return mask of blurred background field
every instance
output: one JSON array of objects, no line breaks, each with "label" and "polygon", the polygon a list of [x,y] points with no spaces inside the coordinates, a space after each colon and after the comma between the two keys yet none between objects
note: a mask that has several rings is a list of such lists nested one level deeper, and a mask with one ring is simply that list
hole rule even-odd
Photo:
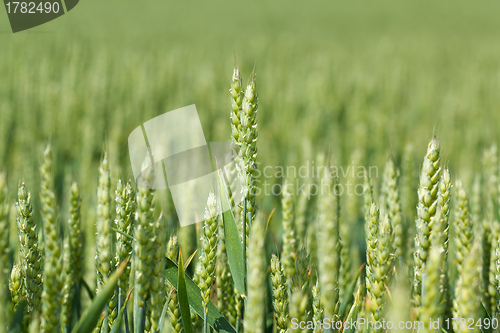
[{"label": "blurred background field", "polygon": [[[82,185],[84,214],[87,225],[93,225],[98,164],[104,149],[109,151],[113,181],[120,177],[130,177],[127,137],[135,127],[157,115],[190,104],[196,103],[207,141],[230,141],[229,90],[235,54],[245,81],[255,65],[259,95],[259,164],[272,166],[303,165],[321,153],[330,153],[340,165],[350,165],[355,151],[363,165],[383,166],[391,154],[399,164],[407,143],[413,144],[414,167],[417,171],[432,134],[438,134],[452,175],[461,177],[470,185],[473,172],[480,168],[483,149],[498,141],[500,94],[500,36],[499,3],[492,1],[477,3],[466,1],[356,1],[352,2],[294,1],[260,1],[250,2],[218,1],[195,3],[182,2],[82,1],[72,12],[53,22],[25,32],[11,34],[5,12],[0,11],[0,169],[7,171],[12,201],[19,180],[24,180],[32,191],[38,190],[39,166],[44,145],[50,139],[54,150],[58,198],[64,208],[67,195],[64,185],[75,179]],[[260,205],[266,214],[279,204],[279,197],[259,197]]]}]

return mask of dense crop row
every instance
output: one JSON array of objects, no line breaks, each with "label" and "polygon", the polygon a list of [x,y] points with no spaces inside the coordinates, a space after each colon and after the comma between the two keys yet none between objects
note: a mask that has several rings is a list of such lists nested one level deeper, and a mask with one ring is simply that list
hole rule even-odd
[{"label": "dense crop row", "polygon": [[[129,331],[133,332],[194,331],[260,332],[271,331],[283,332],[332,330],[339,331],[381,332],[392,328],[380,323],[390,323],[396,327],[402,322],[424,323],[418,330],[429,332],[448,332],[489,331],[496,328],[500,261],[499,164],[495,145],[485,151],[481,170],[474,173],[474,183],[469,187],[450,172],[437,135],[430,140],[425,155],[416,160],[408,144],[399,163],[389,156],[382,173],[371,174],[363,162],[359,148],[352,151],[352,166],[357,172],[338,172],[335,156],[320,153],[315,161],[320,171],[316,176],[285,175],[280,179],[282,203],[281,214],[266,214],[259,206],[257,190],[264,178],[259,172],[258,146],[269,144],[258,139],[258,100],[256,77],[253,73],[245,88],[236,67],[230,85],[230,123],[232,144],[239,147],[235,173],[243,189],[243,202],[235,206],[232,198],[233,183],[221,184],[220,198],[212,194],[207,199],[205,221],[195,229],[171,227],[176,218],[173,210],[164,209],[165,194],[135,186],[133,181],[122,179],[112,182],[113,157],[107,151],[102,155],[98,178],[94,225],[82,213],[81,206],[89,195],[82,194],[77,183],[62,186],[65,200],[57,200],[51,144],[46,146],[40,166],[39,188],[20,181],[14,210],[4,173],[0,177],[0,303],[4,305],[0,314],[0,331],[83,332]],[[95,262],[90,266],[85,255],[93,252],[88,231],[96,233]],[[363,189],[359,194],[339,191],[349,181]],[[373,324],[357,327],[337,324],[355,322],[361,319]],[[39,212],[34,212],[32,193],[41,199]],[[216,217],[216,205],[231,209]],[[421,164],[419,177],[412,166]],[[10,237],[15,225],[18,238]]]}]

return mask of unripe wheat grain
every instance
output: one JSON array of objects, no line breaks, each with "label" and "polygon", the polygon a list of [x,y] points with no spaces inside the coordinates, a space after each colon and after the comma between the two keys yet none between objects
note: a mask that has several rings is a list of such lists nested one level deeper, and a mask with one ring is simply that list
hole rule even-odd
[{"label": "unripe wheat grain", "polygon": [[164,289],[165,281],[164,273],[165,267],[165,257],[167,241],[167,230],[165,216],[160,216],[155,225],[154,253],[152,273],[150,305],[151,313],[150,311],[151,332],[157,332],[160,328],[160,320],[163,308],[165,297],[165,287]]},{"label": "unripe wheat grain", "polygon": [[[258,111],[258,101],[256,85],[255,74],[252,74],[244,94],[242,102],[240,119],[241,125],[238,138],[239,154],[238,172],[240,176],[240,180],[243,185],[244,196],[247,200],[247,213],[251,213],[251,216],[256,217],[256,204],[255,200],[256,190],[256,178],[257,166],[256,162],[257,154],[257,147],[256,145],[258,137],[257,130],[257,122],[256,118]],[[249,231],[248,218],[244,218],[247,224],[246,228],[247,236],[249,235]]]},{"label": "unripe wheat grain", "polygon": [[45,252],[44,267],[43,274],[44,278],[42,298],[42,309],[41,332],[55,332],[59,330],[60,324],[60,304],[62,280],[62,265],[60,260],[61,250],[59,240],[59,227],[56,216],[56,202],[54,190],[53,167],[52,152],[49,144],[44,151],[44,157],[41,169],[41,189],[42,217],[44,233],[44,248]]},{"label": "unripe wheat grain", "polygon": [[21,266],[20,264],[14,264],[10,277],[9,284],[9,290],[10,290],[13,309],[16,310],[19,302],[24,296],[24,279]]},{"label": "unripe wheat grain", "polygon": [[135,240],[134,255],[135,277],[134,291],[137,298],[137,304],[138,308],[134,309],[139,312],[134,313],[134,326],[141,326],[141,317],[140,312],[144,310],[150,295],[151,285],[152,263],[154,255],[154,247],[152,242],[154,229],[153,230],[154,192],[149,187],[151,183],[153,174],[153,170],[150,168],[144,172],[144,187],[139,187],[137,194],[137,207],[136,220],[134,224],[134,234]]},{"label": "unripe wheat grain", "polygon": [[64,257],[65,282],[63,292],[63,302],[61,316],[61,320],[63,327],[69,330],[70,318],[71,318],[73,298],[79,290],[80,280],[83,274],[83,269],[82,265],[83,259],[83,249],[80,211],[81,205],[81,199],[78,186],[76,182],[74,182],[71,187],[70,212],[70,217],[68,223],[68,234],[65,240]]},{"label": "unripe wheat grain", "polygon": [[24,294],[27,298],[28,303],[26,320],[29,322],[34,312],[38,310],[40,306],[42,287],[42,259],[38,245],[38,239],[35,222],[34,223],[31,201],[31,195],[26,189],[24,183],[21,183],[18,192],[18,201],[16,205],[19,217],[17,221],[20,249],[20,254],[22,274],[24,281]]},{"label": "unripe wheat grain", "polygon": [[[453,312],[453,317],[458,318],[467,318],[468,323],[470,317],[475,324],[479,317],[481,295],[479,286],[481,274],[481,266],[477,264],[481,259],[481,250],[480,241],[476,240],[467,254],[465,259],[463,262],[463,268],[456,286],[455,293],[455,298]],[[464,325],[460,321],[455,329],[455,332],[460,333],[465,333],[478,332],[478,326],[473,326],[471,330],[468,325]]]},{"label": "unripe wheat grain", "polygon": [[461,180],[457,180],[456,185],[456,201],[455,224],[455,235],[457,268],[459,276],[462,274],[464,262],[468,255],[472,246],[473,240],[473,227],[469,211],[469,207],[468,196],[464,188]]},{"label": "unripe wheat grain", "polygon": [[201,267],[199,283],[199,286],[202,292],[204,313],[208,314],[208,305],[210,301],[210,295],[212,288],[212,283],[214,279],[215,267],[215,261],[217,252],[219,228],[217,210],[216,199],[214,194],[210,192],[207,202],[205,214],[205,219],[202,238],[202,245],[200,259]]},{"label": "unripe wheat grain", "polygon": [[421,287],[422,282],[421,277],[425,272],[425,268],[430,241],[431,230],[429,224],[436,211],[437,207],[439,179],[441,170],[440,165],[440,145],[436,135],[429,143],[420,174],[420,181],[418,191],[418,200],[416,226],[417,234],[415,240],[414,265],[414,286],[413,301],[417,309],[420,305]]},{"label": "unripe wheat grain", "polygon": [[[115,223],[117,230],[122,231],[117,233],[116,234],[116,264],[119,265],[125,260],[130,260],[133,248],[132,240],[124,235],[132,236],[133,234],[135,207],[135,193],[129,181],[125,186],[120,178],[117,183],[117,188],[115,193],[116,209],[116,214]],[[129,286],[129,279],[131,267],[131,262],[129,261],[123,273],[118,280],[118,311],[123,306]]]},{"label": "unripe wheat grain", "polygon": [[294,206],[293,195],[290,184],[286,183],[283,186],[282,206],[283,214],[283,243],[282,254],[283,266],[287,283],[291,285],[291,279],[295,276],[296,270],[295,271],[296,249],[296,232],[294,222]]},{"label": "unripe wheat grain", "polygon": [[[292,290],[290,304],[290,317],[296,320],[303,325],[311,322],[313,317],[312,304],[312,298],[308,283],[304,288],[296,287]],[[305,329],[300,327],[294,327],[297,326],[292,323],[290,328],[290,332],[313,332],[311,325],[307,325]]]},{"label": "unripe wheat grain", "polygon": [[431,237],[436,238],[436,243],[443,247],[443,258],[441,262],[440,289],[442,297],[442,301],[445,305],[445,314],[446,318],[452,317],[451,308],[452,310],[452,303],[451,296],[448,285],[449,285],[449,278],[447,265],[449,241],[449,219],[450,211],[451,189],[451,177],[448,169],[444,168],[439,187],[438,208],[435,216],[439,215],[440,219],[433,219],[430,224],[432,231]]},{"label": "unripe wheat grain", "polygon": [[337,186],[338,183],[336,178],[332,178],[329,174],[325,173],[323,180],[328,186],[329,191],[321,194],[319,205],[316,236],[319,250],[320,248],[322,253],[318,253],[318,263],[319,277],[321,292],[321,302],[324,307],[324,314],[326,318],[337,318],[339,306],[339,294],[338,285],[339,281],[340,259],[341,246],[339,234],[340,216],[340,199]]},{"label": "unripe wheat grain", "polygon": [[[430,251],[426,272],[423,277],[422,303],[420,308],[419,319],[423,321],[425,327],[424,332],[426,333],[435,332],[436,333],[441,331],[441,327],[434,329],[429,326],[430,321],[434,321],[438,320],[441,324],[446,304],[442,292],[442,276],[446,269],[446,258],[445,251],[442,245],[442,236],[443,230],[435,230],[439,228],[434,228],[432,238]],[[433,217],[432,221],[439,225],[439,221],[441,218],[441,212],[439,208],[437,214]]]},{"label": "unripe wheat grain", "polygon": [[245,311],[244,328],[246,333],[264,333],[266,299],[264,291],[266,287],[266,270],[267,266],[265,252],[265,227],[262,220],[257,217],[252,225],[249,241],[248,274],[247,280],[248,282],[248,296]]},{"label": "unripe wheat grain", "polygon": [[285,333],[287,332],[289,316],[288,301],[288,290],[285,279],[284,270],[279,258],[273,254],[271,261],[271,277],[273,296],[273,304],[274,310],[277,329],[279,333]]}]

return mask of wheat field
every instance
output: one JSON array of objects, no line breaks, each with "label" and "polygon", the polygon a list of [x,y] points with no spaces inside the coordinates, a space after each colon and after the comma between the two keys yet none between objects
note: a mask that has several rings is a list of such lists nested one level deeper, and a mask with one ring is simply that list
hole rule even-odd
[{"label": "wheat field", "polygon": [[[0,22],[0,261],[0,332],[304,332],[497,332],[500,317],[500,166],[498,158],[500,87],[497,3],[442,2],[321,3],[277,2],[234,3],[223,1],[211,4],[105,3],[84,2],[65,17],[25,33],[9,35],[6,19]],[[137,186],[131,167],[127,137],[137,127],[156,116],[195,103],[207,142],[230,142],[239,149],[234,176],[241,186],[243,202],[236,202],[235,183],[223,183],[218,191],[207,196],[204,221],[181,228],[171,192]],[[217,215],[219,204],[229,209]]]}]

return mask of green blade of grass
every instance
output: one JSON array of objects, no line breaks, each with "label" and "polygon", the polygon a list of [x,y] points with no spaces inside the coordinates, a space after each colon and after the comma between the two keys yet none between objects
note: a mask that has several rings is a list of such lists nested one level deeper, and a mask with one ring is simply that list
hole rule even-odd
[{"label": "green blade of grass", "polygon": [[243,254],[243,250],[240,236],[238,230],[231,208],[226,187],[219,171],[220,198],[221,198],[222,217],[223,221],[225,242],[231,275],[233,279],[236,288],[240,294],[243,294],[245,290],[245,266]]},{"label": "green blade of grass", "polygon": [[[480,314],[479,318],[482,318],[482,320],[486,319],[486,318],[490,320],[491,323],[492,318],[489,313],[485,306],[484,306],[483,302],[480,302]],[[492,332],[493,329],[490,324],[490,326],[488,329],[484,329],[482,326],[479,330],[483,333],[487,333]]]},{"label": "green blade of grass", "polygon": [[[345,322],[352,321],[357,321],[358,317],[360,299],[359,301],[361,289],[359,288],[354,298],[354,301],[349,311],[346,320],[345,318]],[[341,333],[354,333],[355,331],[355,326],[350,324],[349,328],[341,330]]]},{"label": "green blade of grass", "polygon": [[163,328],[164,324],[164,320],[166,316],[168,309],[169,303],[173,292],[171,292],[169,293],[163,308],[159,323],[159,326],[160,332]]},{"label": "green blade of grass", "polygon": [[198,249],[196,249],[193,253],[186,261],[185,263],[184,261],[184,271],[186,271],[195,255],[197,253]]},{"label": "green blade of grass", "polygon": [[186,285],[184,266],[182,255],[182,251],[183,250],[179,249],[179,254],[178,277],[178,301],[182,320],[185,333],[192,333],[193,331],[190,311],[189,300]]},{"label": "green blade of grass", "polygon": [[347,314],[348,305],[349,306],[351,305],[355,298],[354,293],[356,286],[358,280],[365,265],[364,263],[358,270],[356,276],[352,281],[347,292],[342,300],[340,311],[341,318],[344,318]]},{"label": "green blade of grass", "polygon": [[269,227],[275,212],[275,209],[273,209],[270,214],[267,221],[266,225],[266,229],[265,233],[267,236],[269,228]]},{"label": "green blade of grass", "polygon": [[[236,331],[218,309],[212,301],[210,301],[208,307],[207,323],[216,331],[222,333],[236,333]],[[189,277],[185,276],[186,288],[190,306],[202,319],[204,314],[203,301],[201,294],[201,290],[199,288]],[[175,289],[177,289],[178,283],[178,266],[171,260],[167,258],[166,278]]]},{"label": "green blade of grass", "polygon": [[120,311],[114,323],[110,333],[115,333],[119,332],[121,324],[122,319],[123,319],[127,304],[131,296],[133,289],[133,287],[128,294]]},{"label": "green blade of grass", "polygon": [[95,327],[102,315],[103,310],[108,304],[109,299],[113,296],[119,277],[123,274],[127,262],[125,260],[120,266],[111,276],[103,287],[101,292],[95,297],[90,306],[84,313],[72,331],[72,333],[87,333],[92,331]]}]

